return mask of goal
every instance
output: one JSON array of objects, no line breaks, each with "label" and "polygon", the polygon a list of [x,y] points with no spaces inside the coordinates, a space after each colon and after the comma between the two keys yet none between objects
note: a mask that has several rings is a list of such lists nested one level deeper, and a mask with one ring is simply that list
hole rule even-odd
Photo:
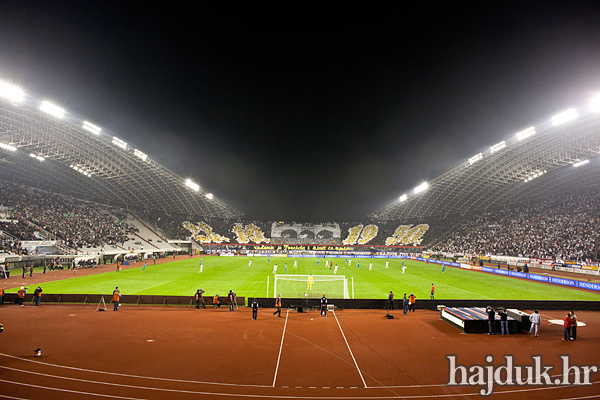
[{"label": "goal", "polygon": [[280,293],[282,297],[293,298],[320,298],[324,294],[329,298],[333,299],[338,298],[348,299],[349,295],[347,278],[343,275],[312,275],[313,281],[311,290],[309,283],[309,275],[291,275],[275,274],[274,298]]}]

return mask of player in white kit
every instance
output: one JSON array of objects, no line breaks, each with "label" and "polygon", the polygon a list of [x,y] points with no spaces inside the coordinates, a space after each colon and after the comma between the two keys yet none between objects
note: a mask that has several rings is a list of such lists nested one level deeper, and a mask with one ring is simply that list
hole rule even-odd
[{"label": "player in white kit", "polygon": [[402,274],[404,274],[404,273],[407,268],[408,267],[404,266],[402,268]]},{"label": "player in white kit", "polygon": [[386,263],[385,268],[388,269],[389,267],[389,260],[386,260]]},{"label": "player in white kit", "polygon": [[334,268],[334,274],[337,274],[338,267],[337,263]]},{"label": "player in white kit", "polygon": [[277,268],[277,264],[274,264],[273,270],[273,274],[276,274]]},{"label": "player in white kit", "polygon": [[372,270],[373,264],[371,261],[369,268],[369,270]]}]

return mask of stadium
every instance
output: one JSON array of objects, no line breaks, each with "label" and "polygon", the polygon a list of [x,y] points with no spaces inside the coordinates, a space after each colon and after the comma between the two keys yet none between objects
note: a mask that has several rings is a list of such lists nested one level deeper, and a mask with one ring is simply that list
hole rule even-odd
[{"label": "stadium", "polygon": [[[584,399],[600,397],[598,369],[600,326],[600,96],[594,94],[588,102],[531,116],[528,124],[463,160],[355,221],[306,221],[247,218],[243,207],[233,205],[147,148],[150,143],[135,143],[126,132],[113,132],[103,126],[110,122],[82,116],[76,105],[63,108],[59,95],[47,98],[0,72],[0,399],[155,399],[178,398],[355,399],[404,398],[411,399],[485,397],[512,399]],[[567,337],[563,325],[572,311],[576,328]],[[172,144],[164,142],[165,154]]]}]

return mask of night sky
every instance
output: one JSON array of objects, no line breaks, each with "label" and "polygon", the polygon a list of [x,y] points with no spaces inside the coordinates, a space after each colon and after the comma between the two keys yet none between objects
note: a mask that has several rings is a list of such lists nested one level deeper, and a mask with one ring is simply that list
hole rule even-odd
[{"label": "night sky", "polygon": [[0,79],[18,85],[34,97],[52,101],[110,131],[184,177],[191,178],[215,196],[245,212],[245,219],[300,221],[365,221],[367,214],[492,145],[567,108],[584,106],[600,91],[600,2],[449,2],[407,6],[398,1],[357,3],[287,2],[263,7],[261,3],[216,2],[0,1]]}]

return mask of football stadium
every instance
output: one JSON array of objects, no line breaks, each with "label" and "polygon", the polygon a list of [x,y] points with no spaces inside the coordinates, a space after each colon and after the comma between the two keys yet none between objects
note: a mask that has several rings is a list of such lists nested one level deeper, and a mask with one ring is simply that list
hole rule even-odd
[{"label": "football stadium", "polygon": [[113,132],[103,126],[109,122],[81,116],[76,106],[62,107],[58,96],[43,98],[38,89],[8,78],[0,73],[0,399],[165,399],[169,398],[362,399],[396,398],[413,399],[492,397],[506,399],[587,399],[599,397],[600,267],[600,95],[568,108],[532,115],[527,126],[504,137],[371,212],[358,221],[290,221],[246,219],[243,207],[234,206],[145,148],[144,143],[129,143],[127,132]]}]

